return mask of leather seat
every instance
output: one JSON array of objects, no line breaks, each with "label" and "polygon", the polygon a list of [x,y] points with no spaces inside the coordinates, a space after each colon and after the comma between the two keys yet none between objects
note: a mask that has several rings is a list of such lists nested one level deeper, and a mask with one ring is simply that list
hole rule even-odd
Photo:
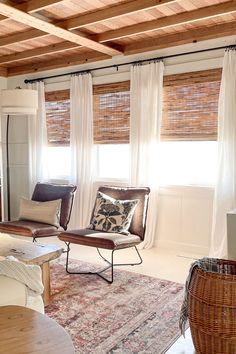
[{"label": "leather seat", "polygon": [[[118,265],[113,263],[113,255],[114,251],[125,248],[134,247],[139,257],[139,263],[125,264],[126,265],[133,265],[142,263],[141,257],[136,247],[139,244],[144,240],[145,234],[148,202],[150,191],[148,187],[137,188],[131,187],[124,188],[105,186],[100,186],[98,191],[117,200],[138,200],[137,206],[136,206],[129,229],[129,233],[127,234],[108,232],[103,232],[86,228],[66,231],[59,234],[59,239],[65,242],[67,246],[67,250],[66,271],[71,274],[96,274],[111,284],[113,281],[113,266]],[[71,272],[69,269],[69,260],[70,244],[75,244],[96,247],[100,256],[110,265],[99,272],[93,273],[79,272]],[[100,253],[99,248],[111,250],[112,251],[111,258],[111,262],[104,258]],[[101,273],[111,267],[111,280],[101,275]],[[95,205],[90,219],[92,220]]]},{"label": "leather seat", "polygon": [[85,229],[79,229],[77,230],[70,230],[64,233],[61,233],[59,237],[62,241],[83,245],[113,250],[114,249],[119,249],[124,248],[124,246],[128,247],[132,247],[139,244],[141,242],[141,238],[139,236],[130,234],[126,235],[116,233],[112,233],[100,232],[95,230]]},{"label": "leather seat", "polygon": [[[60,222],[60,227],[67,231],[67,226],[69,222],[74,198],[74,194],[76,190],[76,186],[72,185],[64,185],[45,183],[37,183],[36,185],[31,199],[34,201],[43,202],[61,199]],[[37,237],[46,237],[58,235],[62,231],[55,226],[39,222],[24,220],[18,220],[14,221],[0,222],[0,232],[10,234],[14,234],[20,236],[32,237],[34,242]]]},{"label": "leather seat", "polygon": [[4,233],[13,234],[21,236],[32,237],[36,238],[39,237],[56,236],[60,232],[56,226],[50,225],[43,223],[36,222],[32,221],[20,220],[19,221],[15,221],[3,222],[0,223],[0,232]]}]

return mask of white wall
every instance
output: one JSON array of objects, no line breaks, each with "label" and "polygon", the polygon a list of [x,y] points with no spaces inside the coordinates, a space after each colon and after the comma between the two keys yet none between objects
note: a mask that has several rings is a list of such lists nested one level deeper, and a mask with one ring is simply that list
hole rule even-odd
[{"label": "white wall", "polygon": [[174,186],[170,187],[161,188],[159,199],[159,209],[157,214],[158,222],[158,233],[155,244],[162,247],[175,249],[180,252],[189,252],[204,255],[208,255],[212,218],[213,194],[213,188],[182,186]]},{"label": "white wall", "polygon": [[[6,147],[6,133],[5,135],[6,129],[6,116],[1,113],[0,138],[0,167],[1,165],[0,172],[1,180],[0,184],[1,188],[1,207],[2,219],[6,213],[5,214],[6,198],[6,193],[4,193],[4,186],[6,178],[6,153],[5,155]],[[6,89],[7,87],[7,78],[4,78],[0,77],[0,89]]]},{"label": "white wall", "polygon": [[11,201],[11,219],[17,219],[19,214],[19,201],[21,196],[29,197],[28,182],[28,131],[27,118],[24,116],[11,116],[10,119],[9,142],[10,176],[11,187],[10,191]]},{"label": "white wall", "polygon": [[[28,133],[27,118],[24,116],[10,116],[9,121],[9,158],[10,180],[10,191],[11,211],[11,215],[12,219],[16,219],[18,216],[18,212],[19,200],[20,196],[28,196]],[[2,138],[3,160],[3,166],[2,170],[3,174],[3,189],[5,189],[4,198],[4,209],[5,221],[7,218],[7,210],[6,187],[6,117],[4,116],[2,120]]]},{"label": "white wall", "polygon": [[[158,225],[158,233],[156,237],[156,245],[159,246],[173,248],[181,252],[193,252],[199,254],[208,254],[212,214],[213,192],[213,188],[195,187],[188,186],[178,187],[171,186],[160,189],[159,207],[157,211]],[[11,178],[13,187],[12,194],[12,216],[17,219],[18,211],[18,201],[20,195],[27,195],[27,168],[28,164],[27,151],[28,142],[27,129],[27,120],[18,120],[14,122],[13,131],[11,134],[11,152],[12,156],[11,167],[12,176]],[[174,58],[165,60],[165,75],[193,71],[204,70],[221,67],[224,50],[219,50],[210,52],[190,55],[183,57]],[[173,54],[181,52],[226,45],[234,43],[236,36],[214,40],[162,50],[155,52],[129,57],[128,61],[165,55]],[[108,61],[87,65],[83,65],[78,67],[55,70],[48,72],[15,77],[8,79],[8,87],[11,88],[18,86],[25,87],[24,79],[47,76],[70,71],[80,70],[123,62],[128,59],[123,57],[119,57]],[[116,82],[129,79],[129,65],[120,67],[118,72],[115,68],[104,70],[93,71],[93,77],[94,84]],[[46,81],[46,90],[64,89],[69,87],[69,76],[50,79]]]},{"label": "white wall", "polygon": [[[19,214],[19,201],[21,196],[29,197],[28,190],[28,123],[28,117],[20,115],[13,116],[9,115],[9,159],[10,181],[10,193],[11,215],[11,219],[17,219]],[[7,220],[7,208],[6,185],[6,116],[4,115],[1,122],[2,135],[3,167],[2,169],[3,173],[3,184],[2,182],[4,193],[4,220]],[[5,84],[4,88],[14,88],[17,86],[11,86],[10,79],[5,79]]]}]

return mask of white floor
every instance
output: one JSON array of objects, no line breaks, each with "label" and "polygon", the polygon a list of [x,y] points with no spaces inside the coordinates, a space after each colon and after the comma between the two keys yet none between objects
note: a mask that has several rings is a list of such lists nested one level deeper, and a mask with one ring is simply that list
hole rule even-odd
[{"label": "white floor", "polygon": [[[173,281],[181,283],[184,283],[188,273],[190,265],[196,258],[200,258],[202,255],[188,254],[183,252],[172,250],[156,248],[145,250],[140,250],[140,253],[143,259],[143,263],[140,265],[132,267],[131,266],[119,268],[139,273]],[[103,263],[103,262],[98,255],[96,248],[71,244],[71,248],[70,257],[76,259],[82,260],[94,263]],[[137,260],[136,252],[132,249],[127,249],[125,250],[120,250],[115,252],[115,261],[120,262],[128,262]],[[45,243],[53,243],[59,245],[63,248],[66,248],[64,243],[55,237],[46,238],[38,239],[38,242]],[[109,258],[109,251],[104,250],[103,254]]]},{"label": "white floor", "polygon": [[[148,250],[140,250],[140,253],[143,259],[143,263],[140,265],[132,267],[120,267],[121,269],[125,269],[139,273],[173,281],[184,284],[189,271],[189,267],[194,260],[202,257],[201,255],[189,254],[179,251],[157,248],[153,248]],[[95,248],[71,244],[71,248],[70,257],[72,258],[94,263],[104,263],[99,257]],[[186,338],[180,337],[178,341],[165,353],[167,354],[195,354],[191,339],[190,331],[188,330],[186,334]],[[132,248],[115,252],[115,261],[122,262],[129,262],[136,259],[136,253]],[[48,238],[44,238],[37,241],[41,243],[47,243],[60,245],[62,248],[66,249],[65,244],[56,237],[52,237]],[[104,255],[109,258],[109,251],[104,251]]]}]

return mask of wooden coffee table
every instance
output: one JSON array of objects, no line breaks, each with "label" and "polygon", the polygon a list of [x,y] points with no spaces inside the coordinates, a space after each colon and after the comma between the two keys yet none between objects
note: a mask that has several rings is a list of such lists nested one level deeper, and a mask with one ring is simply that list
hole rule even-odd
[{"label": "wooden coffee table", "polygon": [[19,260],[27,264],[32,264],[39,265],[42,270],[42,280],[44,287],[44,291],[43,295],[44,305],[47,306],[50,300],[50,272],[49,261],[57,258],[63,253],[63,249],[57,245],[41,244],[37,242],[34,243],[29,241],[21,240],[15,237],[10,236],[2,234],[0,236],[0,256],[13,256]]},{"label": "wooden coffee table", "polygon": [[71,339],[65,330],[55,321],[49,318],[49,317],[38,312],[25,307],[17,306],[2,306],[0,309],[0,354],[74,354],[75,352]]}]

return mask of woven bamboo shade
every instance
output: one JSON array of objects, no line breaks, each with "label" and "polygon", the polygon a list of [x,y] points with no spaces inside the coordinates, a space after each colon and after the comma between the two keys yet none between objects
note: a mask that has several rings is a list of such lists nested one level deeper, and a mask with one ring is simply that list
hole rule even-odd
[{"label": "woven bamboo shade", "polygon": [[[186,141],[217,140],[218,101],[219,95],[221,75],[221,69],[214,69],[205,71],[165,76],[164,79],[164,91],[163,114],[161,129],[161,140]],[[93,87],[94,125],[94,144],[129,144],[130,116],[130,82],[126,81],[110,84],[96,85]],[[70,113],[69,90],[46,92],[46,103],[47,121],[49,145],[57,146],[62,145],[69,145],[70,135]]]},{"label": "woven bamboo shade", "polygon": [[161,130],[161,140],[167,140],[180,141],[217,140],[217,127],[218,103],[221,75],[221,69],[215,69],[213,70],[201,71],[190,73],[166,76],[164,79],[164,91],[163,114]]},{"label": "woven bamboo shade", "polygon": [[129,143],[130,100],[130,85],[129,81],[102,85],[95,85],[93,91],[94,117],[94,144],[118,144]]},{"label": "woven bamboo shade", "polygon": [[48,137],[48,142],[50,146],[68,146],[70,143],[70,103],[69,90],[61,90],[59,91],[45,92],[46,114],[47,125]]}]

